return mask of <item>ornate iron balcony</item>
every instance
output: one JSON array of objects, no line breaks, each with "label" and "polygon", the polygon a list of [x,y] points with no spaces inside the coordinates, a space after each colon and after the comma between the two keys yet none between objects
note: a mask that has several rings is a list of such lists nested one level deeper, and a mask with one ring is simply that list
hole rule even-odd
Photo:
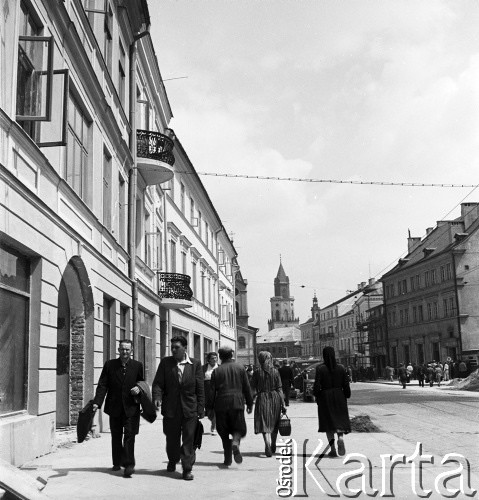
[{"label": "ornate iron balcony", "polygon": [[165,135],[158,132],[142,130],[137,130],[137,156],[143,158],[164,162],[171,166],[173,166],[175,162],[175,158],[172,152],[174,145],[173,141]]},{"label": "ornate iron balcony", "polygon": [[189,285],[191,280],[190,276],[176,273],[167,273],[161,272],[159,275],[159,296],[167,301],[170,299],[192,301],[193,293]]}]

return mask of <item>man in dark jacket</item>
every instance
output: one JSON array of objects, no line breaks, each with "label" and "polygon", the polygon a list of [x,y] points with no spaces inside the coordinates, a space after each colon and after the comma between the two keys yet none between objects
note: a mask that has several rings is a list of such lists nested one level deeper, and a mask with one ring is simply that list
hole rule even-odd
[{"label": "man in dark jacket", "polygon": [[[233,361],[233,352],[231,348],[226,346],[219,349],[219,356],[222,364],[212,372],[211,388],[216,416],[217,431],[222,440],[224,452],[224,465],[231,466],[233,454],[236,463],[242,463],[242,456],[240,450],[240,441],[246,434],[246,425],[244,413],[244,405],[247,404],[247,412],[251,413],[253,405],[253,400],[247,374],[243,366]],[[232,434],[232,441],[229,439]]]},{"label": "man in dark jacket", "polygon": [[134,471],[135,463],[134,448],[136,435],[139,431],[140,411],[140,405],[134,398],[141,392],[136,383],[144,380],[143,364],[132,359],[132,340],[124,339],[119,342],[119,358],[107,361],[104,366],[99,380],[93,404],[94,411],[101,407],[106,396],[104,411],[109,417],[111,435],[113,470],[120,470],[121,465],[125,467],[124,477],[130,477]]},{"label": "man in dark jacket", "polygon": [[294,380],[294,375],[293,371],[291,367],[288,363],[287,359],[282,360],[282,366],[278,370],[281,379],[283,392],[285,401],[285,406],[289,406],[290,391]]},{"label": "man in dark jacket", "polygon": [[175,472],[177,462],[181,459],[183,470],[183,480],[193,480],[192,467],[195,461],[194,438],[198,420],[204,417],[205,396],[204,391],[204,378],[201,363],[197,360],[190,358],[187,353],[187,341],[185,337],[179,336],[171,338],[171,350],[173,355],[163,358],[158,367],[153,383],[153,399],[157,407],[161,407],[161,412],[163,416],[163,431],[166,437],[166,448],[168,459],[167,472]]}]

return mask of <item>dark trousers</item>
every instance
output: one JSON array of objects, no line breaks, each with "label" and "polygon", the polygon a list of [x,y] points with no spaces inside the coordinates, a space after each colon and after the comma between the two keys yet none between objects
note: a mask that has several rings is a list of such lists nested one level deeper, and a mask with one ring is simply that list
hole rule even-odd
[{"label": "dark trousers", "polygon": [[424,378],[418,378],[419,386],[424,387]]},{"label": "dark trousers", "polygon": [[282,382],[283,393],[284,395],[285,406],[289,406],[290,392],[290,386],[289,382]]},{"label": "dark trousers", "polygon": [[135,466],[135,457],[134,453],[135,441],[135,437],[139,430],[140,414],[128,418],[123,412],[121,416],[110,416],[109,418],[111,435],[112,453],[112,457],[113,465],[131,466]]},{"label": "dark trousers", "polygon": [[194,437],[198,420],[197,416],[187,418],[183,416],[181,405],[178,405],[177,413],[174,418],[163,417],[163,431],[166,437],[166,449],[169,462],[176,463],[181,459],[183,471],[190,472],[195,461]]}]

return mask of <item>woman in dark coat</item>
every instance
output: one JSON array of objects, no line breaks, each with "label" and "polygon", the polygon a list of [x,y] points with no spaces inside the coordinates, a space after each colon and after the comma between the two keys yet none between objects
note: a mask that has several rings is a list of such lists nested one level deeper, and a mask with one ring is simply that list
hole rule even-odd
[{"label": "woman in dark coat", "polygon": [[207,354],[207,363],[203,367],[204,380],[205,398],[205,411],[208,418],[211,422],[211,434],[216,436],[216,418],[214,408],[214,395],[211,389],[211,377],[214,370],[218,367],[217,360],[217,352],[211,352]]},{"label": "woman in dark coat", "polygon": [[[344,367],[336,362],[334,348],[328,346],[323,349],[323,357],[324,363],[316,368],[315,381],[313,391],[318,406],[319,432],[325,432],[330,446],[329,456],[334,457],[345,454],[345,448],[343,436],[351,431],[347,402],[351,394],[349,382],[347,373]],[[338,436],[337,443],[338,450],[336,453],[335,442],[335,432]]]},{"label": "woman in dark coat", "polygon": [[276,450],[276,441],[281,417],[281,413],[285,411],[281,380],[280,375],[273,365],[271,354],[267,351],[261,351],[258,355],[258,359],[261,367],[253,373],[251,384],[255,390],[257,395],[254,413],[254,430],[255,434],[262,433],[265,445],[265,453],[267,457],[271,457]]}]

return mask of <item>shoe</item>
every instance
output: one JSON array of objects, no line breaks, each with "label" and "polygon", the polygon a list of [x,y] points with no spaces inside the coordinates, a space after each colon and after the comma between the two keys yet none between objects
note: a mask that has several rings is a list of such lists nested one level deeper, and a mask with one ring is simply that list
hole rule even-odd
[{"label": "shoe", "polygon": [[335,449],[331,449],[328,453],[328,455],[330,458],[334,458],[338,457],[338,454],[337,454]]},{"label": "shoe", "polygon": [[270,446],[268,445],[266,445],[265,448],[265,454],[267,457],[271,457],[272,455],[272,451]]},{"label": "shoe", "polygon": [[172,461],[169,461],[167,467],[167,472],[174,472],[176,469],[176,463]]},{"label": "shoe", "polygon": [[240,449],[238,444],[233,444],[232,446],[233,456],[235,463],[240,464],[242,463],[243,459],[241,454]]},{"label": "shoe", "polygon": [[123,476],[126,478],[130,478],[131,476],[135,471],[134,466],[132,465],[130,465],[125,468]]},{"label": "shoe", "polygon": [[223,465],[227,466],[231,466],[232,464],[232,460],[230,459],[225,459],[223,463]]},{"label": "shoe", "polygon": [[343,438],[338,438],[337,442],[338,452],[339,456],[344,456],[345,454],[345,447]]},{"label": "shoe", "polygon": [[112,466],[111,471],[117,471],[121,469],[122,468],[118,465],[113,465],[113,468]]},{"label": "shoe", "polygon": [[189,471],[183,471],[182,478],[185,480],[189,481],[194,479],[194,478],[193,474]]}]

